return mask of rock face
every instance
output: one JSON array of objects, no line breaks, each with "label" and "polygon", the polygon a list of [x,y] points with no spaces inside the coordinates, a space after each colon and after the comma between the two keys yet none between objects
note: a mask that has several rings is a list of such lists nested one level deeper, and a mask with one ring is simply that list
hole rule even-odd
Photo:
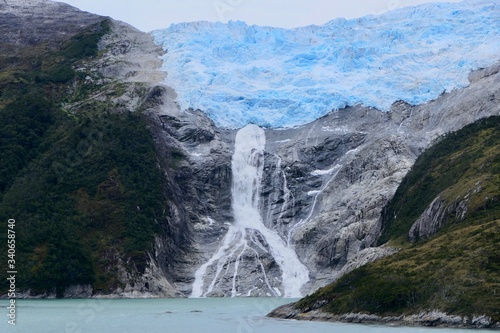
[{"label": "rock face", "polygon": [[12,51],[16,51],[23,47],[32,47],[42,43],[49,43],[55,47],[69,36],[77,32],[83,28],[101,21],[103,17],[93,14],[81,11],[76,8],[64,3],[42,0],[4,0],[0,2],[0,14],[3,18],[0,22],[0,29],[7,32],[0,35],[0,41],[1,45],[12,44]]},{"label": "rock face", "polygon": [[[190,294],[195,272],[200,260],[207,260],[216,249],[217,243],[225,233],[233,219],[231,209],[231,169],[230,134],[219,131],[201,112],[181,112],[175,102],[175,92],[167,87],[156,87],[150,97],[157,102],[148,101],[152,107],[148,112],[151,120],[151,129],[154,134],[160,157],[160,162],[170,185],[169,194],[176,200],[170,204],[173,208],[172,217],[172,228],[181,232],[187,239],[162,239],[154,257],[161,266],[165,260],[172,262],[168,268],[170,280],[186,296]],[[187,252],[178,253],[175,259],[166,257],[171,255],[170,251],[160,251],[166,247],[174,248],[187,241],[192,245]]]},{"label": "rock face", "polygon": [[409,232],[409,238],[411,241],[415,241],[418,239],[422,239],[427,238],[435,234],[443,224],[444,220],[444,215],[446,212],[446,208],[443,200],[438,196],[412,226]]},{"label": "rock face", "polygon": [[[263,193],[264,211],[271,209],[271,215],[290,218],[278,222],[292,240],[300,257],[310,269],[311,281],[304,291],[310,291],[339,275],[348,261],[356,257],[360,251],[373,246],[380,227],[378,221],[382,208],[393,195],[398,185],[417,157],[435,138],[447,132],[456,130],[480,118],[499,113],[499,77],[497,69],[483,70],[483,76],[464,89],[454,91],[426,104],[413,107],[405,103],[395,103],[388,114],[377,110],[359,107],[345,109],[333,113],[308,125],[290,130],[268,131],[267,151],[278,156],[294,203],[281,212],[283,196],[270,200],[274,194],[271,190]],[[439,228],[439,207],[434,208],[435,231]],[[383,249],[370,249],[376,252]]]},{"label": "rock face", "polygon": [[475,194],[481,192],[482,188],[480,181],[462,197],[458,197],[450,203],[447,203],[442,197],[442,195],[437,196],[410,228],[408,236],[408,239],[413,242],[423,239],[429,238],[437,233],[448,222],[449,216],[454,216],[458,220],[462,220],[466,217],[471,194]]}]

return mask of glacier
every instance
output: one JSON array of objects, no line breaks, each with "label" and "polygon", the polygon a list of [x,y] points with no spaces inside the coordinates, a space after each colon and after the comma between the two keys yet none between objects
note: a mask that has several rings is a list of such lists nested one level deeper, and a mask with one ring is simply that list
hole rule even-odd
[{"label": "glacier", "polygon": [[166,29],[151,32],[156,44],[161,45],[165,51],[162,68],[167,74],[165,83],[177,90],[179,106],[183,109],[198,109],[206,113],[219,127],[231,129],[241,128],[250,123],[269,128],[282,128],[298,126],[315,120],[334,110],[359,104],[387,112],[395,101],[401,100],[413,105],[421,104],[437,98],[441,93],[468,86],[468,74],[473,70],[489,66],[500,60],[500,0],[489,1],[473,0],[456,3],[433,3],[399,9],[377,16],[373,15],[349,20],[339,18],[320,26],[314,25],[291,29],[249,25],[240,21],[224,23],[216,22],[198,22],[175,24]]}]

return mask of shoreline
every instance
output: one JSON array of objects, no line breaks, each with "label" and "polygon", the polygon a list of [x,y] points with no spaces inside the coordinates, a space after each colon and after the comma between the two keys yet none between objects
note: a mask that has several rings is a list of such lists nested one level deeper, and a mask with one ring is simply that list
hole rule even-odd
[{"label": "shoreline", "polygon": [[304,312],[293,307],[295,303],[291,303],[278,307],[268,314],[266,317],[282,319],[290,319],[308,321],[336,322],[362,324],[396,326],[421,327],[463,328],[486,329],[500,330],[500,322],[495,323],[491,321],[491,318],[485,315],[481,315],[470,318],[466,316],[450,315],[443,312],[434,310],[417,314],[396,316],[380,316],[372,314],[354,313],[349,313],[338,315],[321,311],[317,309],[312,311]]}]

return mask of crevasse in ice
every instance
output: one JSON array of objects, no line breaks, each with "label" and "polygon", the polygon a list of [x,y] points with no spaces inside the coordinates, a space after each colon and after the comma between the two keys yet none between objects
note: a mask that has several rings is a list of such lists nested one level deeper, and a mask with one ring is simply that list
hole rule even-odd
[{"label": "crevasse in ice", "polygon": [[393,102],[400,100],[416,105],[437,98],[440,94],[469,84],[467,78],[470,71],[493,64],[500,59],[500,0],[488,1],[475,0],[458,3],[436,3],[404,8],[377,16],[373,15],[351,20],[335,19],[321,26],[315,25],[292,29],[250,26],[242,22],[217,23],[201,22],[175,24],[166,29],[152,32],[155,42],[168,51],[163,58],[163,70],[168,73],[165,83],[175,88],[181,108],[200,109],[212,118],[218,126],[226,128],[239,128],[249,123],[275,128],[297,126],[314,120],[333,110],[359,104],[387,111]]}]

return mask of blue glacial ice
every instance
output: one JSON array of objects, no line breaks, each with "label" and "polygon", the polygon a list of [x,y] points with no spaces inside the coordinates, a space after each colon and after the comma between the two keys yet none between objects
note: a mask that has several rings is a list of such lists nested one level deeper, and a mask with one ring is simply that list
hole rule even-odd
[{"label": "blue glacial ice", "polygon": [[404,8],[376,16],[372,15],[353,20],[335,19],[321,26],[314,25],[292,29],[286,29],[248,25],[243,22],[216,23],[202,22],[174,24],[167,29],[152,31],[153,39],[167,51],[163,59],[163,70],[168,73],[165,83],[175,88],[181,108],[201,109],[219,126],[226,128],[239,128],[249,123],[272,128],[292,127],[310,122],[334,110],[360,104],[388,112],[393,101],[402,100],[415,105],[435,99],[442,93],[467,86],[470,71],[491,65],[500,59],[500,1],[471,0],[459,3],[434,3]]}]

